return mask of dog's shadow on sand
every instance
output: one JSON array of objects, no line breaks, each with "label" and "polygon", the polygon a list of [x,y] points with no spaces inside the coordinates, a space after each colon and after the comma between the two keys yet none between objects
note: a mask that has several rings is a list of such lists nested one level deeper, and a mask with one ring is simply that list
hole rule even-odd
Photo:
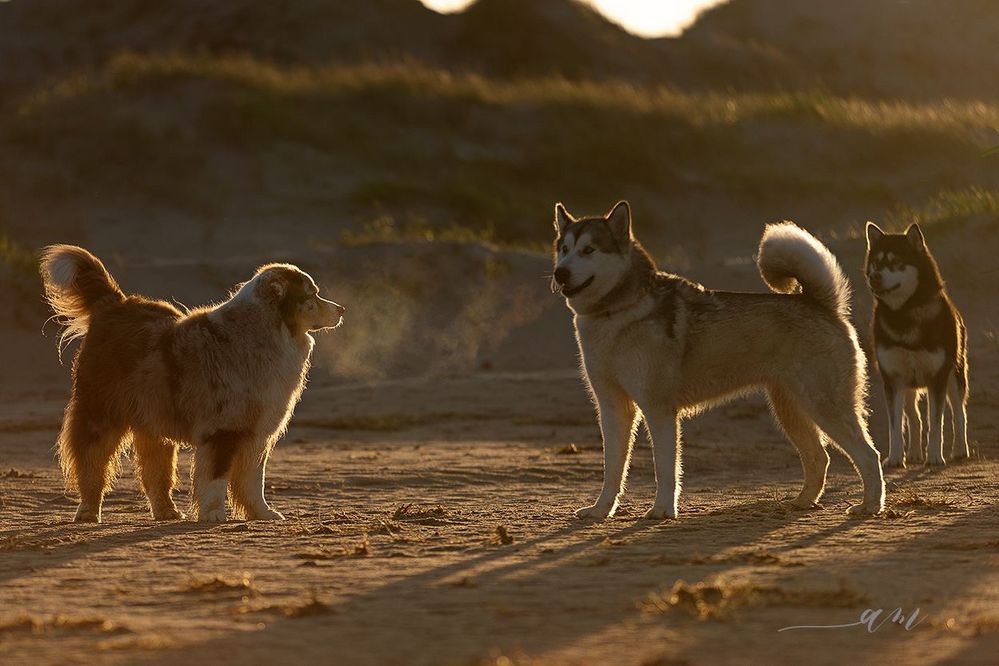
[{"label": "dog's shadow on sand", "polygon": [[[219,528],[219,524],[178,521],[164,522],[142,527],[133,527],[131,523],[78,523],[69,518],[32,531],[29,537],[24,537],[23,530],[13,529],[0,532],[0,544],[9,543],[4,553],[9,565],[0,570],[0,584],[24,575],[26,569],[35,574],[60,567],[80,558],[95,556],[105,552],[157,541],[169,537],[209,531]],[[50,548],[54,544],[58,544],[58,548]]]},{"label": "dog's shadow on sand", "polygon": [[[450,563],[392,581],[334,605],[331,614],[302,618],[275,617],[257,632],[233,632],[199,644],[159,653],[148,663],[171,664],[180,659],[201,659],[236,654],[269,654],[278,646],[294,646],[294,662],[388,663],[474,663],[494,647],[514,648],[536,654],[570,645],[638,612],[636,605],[649,594],[673,585],[669,569],[653,564],[662,555],[693,555],[684,535],[710,535],[710,550],[748,547],[791,523],[811,520],[812,512],[790,511],[761,518],[747,517],[773,507],[773,502],[753,501],[699,513],[689,513],[680,521],[661,522],[627,518],[601,522],[574,519],[540,536],[476,553]],[[467,654],[455,653],[453,642],[440,645],[431,637],[443,634],[464,636]],[[827,531],[847,530],[857,523],[845,516]],[[545,618],[558,614],[572,621],[545,623]],[[462,597],[462,590],[470,590],[473,597]],[[408,647],[419,654],[402,652]]]}]

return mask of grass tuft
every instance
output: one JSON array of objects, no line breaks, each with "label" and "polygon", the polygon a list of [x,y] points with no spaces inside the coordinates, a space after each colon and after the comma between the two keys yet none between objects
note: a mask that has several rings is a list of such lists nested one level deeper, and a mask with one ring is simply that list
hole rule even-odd
[{"label": "grass tuft", "polygon": [[842,580],[836,588],[808,589],[788,589],[775,585],[761,585],[748,580],[718,578],[711,582],[687,583],[681,580],[677,581],[669,592],[652,594],[640,605],[644,613],[659,614],[675,611],[684,612],[700,620],[728,620],[739,609],[766,607],[806,607],[839,608],[859,607],[869,602],[866,597]]},{"label": "grass tuft", "polygon": [[964,189],[952,190],[942,190],[920,207],[900,206],[886,217],[886,224],[889,229],[902,229],[912,223],[918,223],[922,226],[929,227],[962,222],[976,216],[989,216],[999,223],[999,192],[975,186]]}]

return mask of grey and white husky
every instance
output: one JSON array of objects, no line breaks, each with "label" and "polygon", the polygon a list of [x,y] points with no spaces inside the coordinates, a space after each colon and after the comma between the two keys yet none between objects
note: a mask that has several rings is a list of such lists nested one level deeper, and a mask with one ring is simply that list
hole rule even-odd
[{"label": "grey and white husky", "polygon": [[[884,465],[891,467],[904,467],[903,422],[907,422],[910,462],[921,463],[924,459],[924,441],[927,445],[929,465],[943,465],[943,421],[945,404],[950,404],[955,436],[952,451],[953,459],[967,458],[969,454],[966,429],[968,390],[967,333],[961,316],[946,292],[941,274],[918,225],[912,224],[904,234],[887,234],[874,223],[867,223],[868,250],[865,267],[869,285],[875,297],[873,324],[875,355],[884,386],[890,416],[889,452]],[[923,392],[927,395],[927,424],[923,424],[919,401]]]},{"label": "grey and white husky", "polygon": [[584,375],[596,404],[604,447],[604,483],[597,502],[576,512],[579,517],[604,518],[614,514],[623,491],[637,424],[643,417],[653,446],[657,492],[646,519],[676,518],[681,482],[681,419],[730,397],[758,388],[768,393],[774,414],[800,455],[805,483],[794,504],[803,508],[815,506],[823,493],[830,459],[824,444],[826,436],[846,453],[863,479],[864,501],[850,508],[850,513],[879,513],[884,507],[884,484],[879,458],[867,430],[864,403],[867,379],[865,361],[849,318],[849,285],[830,250],[792,222],[766,226],[759,249],[758,264],[764,281],[778,294],[713,291],[678,276],[661,272],[633,235],[630,206],[622,200],[605,216],[575,218],[559,203],[555,208],[554,281],[572,311]]}]

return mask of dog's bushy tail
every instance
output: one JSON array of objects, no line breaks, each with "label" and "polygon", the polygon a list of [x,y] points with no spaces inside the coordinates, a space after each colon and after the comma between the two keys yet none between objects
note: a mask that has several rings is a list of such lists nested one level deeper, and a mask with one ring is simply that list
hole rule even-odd
[{"label": "dog's bushy tail", "polygon": [[60,338],[60,354],[65,345],[77,338],[83,337],[87,332],[93,315],[106,306],[122,302],[126,296],[100,260],[83,248],[70,245],[52,245],[43,250],[40,262],[40,269],[47,301],[55,313],[55,319],[64,328]]},{"label": "dog's bushy tail", "polygon": [[780,293],[795,293],[800,285],[803,294],[817,302],[841,318],[848,318],[850,311],[850,287],[847,279],[836,259],[826,246],[806,231],[791,222],[766,225],[759,247],[757,261],[762,278],[773,291]]}]

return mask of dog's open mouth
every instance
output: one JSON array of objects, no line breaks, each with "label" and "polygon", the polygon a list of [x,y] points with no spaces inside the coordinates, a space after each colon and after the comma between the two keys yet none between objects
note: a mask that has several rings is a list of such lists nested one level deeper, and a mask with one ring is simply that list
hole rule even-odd
[{"label": "dog's open mouth", "polygon": [[578,286],[574,288],[569,288],[563,285],[561,292],[567,298],[571,298],[585,289],[593,282],[595,276],[591,276]]},{"label": "dog's open mouth", "polygon": [[877,297],[881,297],[893,292],[899,288],[900,288],[901,284],[897,284],[887,289],[883,288],[879,290],[872,287],[873,292]]}]

